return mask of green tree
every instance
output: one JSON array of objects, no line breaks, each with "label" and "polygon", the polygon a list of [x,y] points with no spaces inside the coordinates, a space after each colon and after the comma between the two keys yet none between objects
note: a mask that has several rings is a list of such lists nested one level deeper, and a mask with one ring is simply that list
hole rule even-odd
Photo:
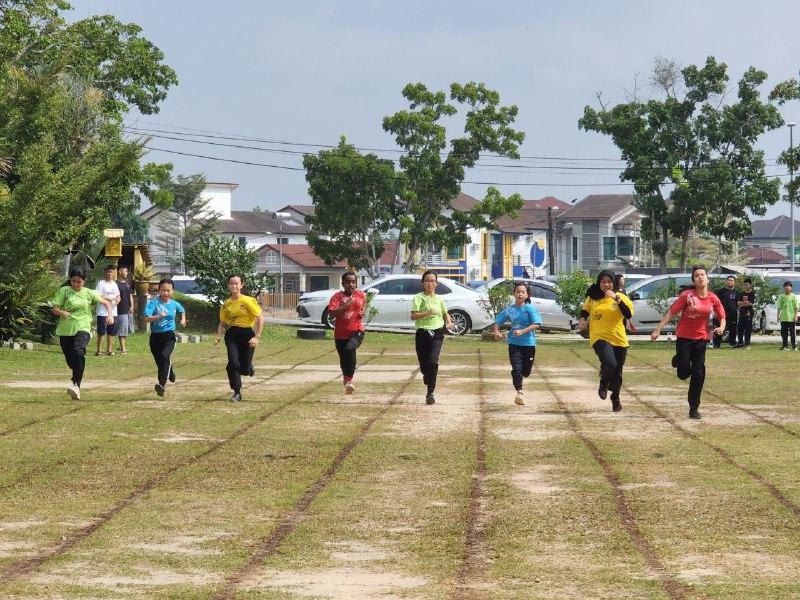
[{"label": "green tree", "polygon": [[[451,210],[451,201],[458,194],[467,169],[474,166],[482,151],[512,158],[519,158],[518,148],[524,139],[524,133],[512,128],[518,112],[517,106],[500,106],[499,94],[480,83],[471,82],[464,85],[455,83],[450,86],[450,103],[444,91],[431,91],[423,83],[407,84],[402,93],[410,107],[383,119],[383,129],[394,135],[396,143],[405,151],[399,159],[400,193],[404,205],[400,223],[400,241],[406,244],[408,251],[404,265],[406,272],[415,272],[431,248],[441,249],[468,243],[467,227],[492,227],[495,220],[505,214],[515,214],[523,205],[523,199],[516,194],[506,198],[495,188],[489,188],[486,196],[471,211]],[[466,107],[464,135],[449,141],[443,120],[458,115],[458,106]]]},{"label": "green tree", "polygon": [[217,221],[217,215],[209,214],[206,205],[207,201],[201,195],[206,186],[205,176],[201,174],[186,176],[179,175],[174,179],[163,185],[163,189],[169,191],[173,199],[172,203],[168,210],[162,210],[160,214],[162,220],[159,227],[165,234],[156,240],[163,248],[177,240],[177,256],[172,262],[175,266],[179,266],[184,274],[186,270],[184,257],[190,248],[199,241],[203,240],[212,234]]},{"label": "green tree", "polygon": [[579,318],[586,296],[587,288],[594,282],[589,275],[580,270],[576,270],[569,273],[561,273],[556,280],[555,285],[556,302],[568,315],[577,322]]},{"label": "green tree", "polygon": [[384,252],[384,240],[390,230],[397,227],[401,209],[397,198],[398,182],[392,162],[371,154],[363,155],[353,146],[347,143],[344,135],[335,149],[321,151],[316,155],[306,155],[303,160],[309,193],[315,207],[315,214],[306,219],[311,228],[307,236],[308,243],[317,255],[329,266],[343,260],[354,269],[365,269],[374,277],[379,276],[380,259]]},{"label": "green tree", "polygon": [[204,238],[187,249],[185,256],[185,263],[188,271],[194,275],[197,284],[214,305],[220,306],[228,295],[227,281],[230,275],[237,274],[244,278],[244,287],[250,294],[256,294],[273,287],[273,277],[266,272],[260,273],[257,269],[258,254],[255,250],[251,250],[231,238],[212,235]]},{"label": "green tree", "polygon": [[[92,240],[111,222],[112,212],[137,207],[142,198],[165,205],[171,200],[168,193],[159,193],[156,186],[167,178],[171,165],[141,164],[144,153],[143,142],[124,140],[121,120],[131,107],[150,114],[176,80],[174,72],[161,62],[163,55],[148,41],[140,36],[138,27],[122,25],[111,17],[85,19],[68,25],[63,15],[70,5],[60,0],[0,0],[0,191],[0,213],[14,217],[0,221],[0,290],[39,280],[68,250]],[[86,38],[87,30],[101,28],[104,40],[96,46]],[[0,322],[12,318],[0,313]]]},{"label": "green tree", "polygon": [[748,212],[761,215],[779,199],[779,180],[766,177],[763,152],[755,149],[754,144],[763,133],[780,127],[783,122],[775,106],[762,100],[759,89],[768,75],[750,66],[738,82],[736,102],[725,104],[725,94],[728,82],[727,66],[710,56],[702,67],[692,65],[679,70],[674,62],[658,59],[651,80],[664,98],[644,101],[634,97],[627,102],[610,107],[600,101],[600,110],[587,106],[579,123],[580,128],[610,136],[619,149],[626,166],[619,178],[633,183],[638,197],[638,206],[646,214],[642,235],[652,243],[662,266],[666,265],[669,233],[677,238],[681,246],[682,267],[686,268],[687,246],[691,235],[704,232],[720,240],[736,241],[751,232]]}]

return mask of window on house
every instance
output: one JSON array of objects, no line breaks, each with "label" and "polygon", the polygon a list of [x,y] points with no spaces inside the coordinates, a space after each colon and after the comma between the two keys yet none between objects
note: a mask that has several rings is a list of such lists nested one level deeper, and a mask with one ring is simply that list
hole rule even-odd
[{"label": "window on house", "polygon": [[173,237],[168,237],[164,239],[163,246],[165,255],[174,256],[177,254],[177,239]]},{"label": "window on house", "polygon": [[330,287],[329,282],[329,276],[311,275],[309,278],[309,291],[314,292],[328,289]]},{"label": "window on house", "polygon": [[278,264],[278,253],[273,250],[269,250],[266,254],[266,264],[269,265],[273,265]]},{"label": "window on house", "polygon": [[460,260],[463,255],[463,247],[460,245],[455,245],[447,250],[446,256],[448,260]]},{"label": "window on house", "polygon": [[279,237],[276,239],[276,243],[280,245],[282,244],[284,245],[289,243],[289,241],[287,237]]},{"label": "window on house", "polygon": [[625,236],[617,237],[617,254],[626,257],[634,255],[634,238]]},{"label": "window on house", "polygon": [[248,239],[244,236],[239,236],[238,238],[238,242],[240,246],[246,246],[247,240]]},{"label": "window on house", "polygon": [[577,263],[578,259],[578,240],[577,236],[573,236],[572,239],[572,261]]},{"label": "window on house", "polygon": [[611,261],[615,260],[616,252],[616,246],[614,237],[603,237],[603,261]]}]

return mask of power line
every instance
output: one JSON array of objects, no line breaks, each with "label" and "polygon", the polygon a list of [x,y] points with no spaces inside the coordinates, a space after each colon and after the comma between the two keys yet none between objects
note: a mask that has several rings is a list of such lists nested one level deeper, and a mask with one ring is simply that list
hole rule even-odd
[{"label": "power line", "polygon": [[[225,158],[179,151],[145,145],[145,149],[173,154],[223,162],[295,171],[305,171],[300,167],[296,167]],[[461,183],[481,185],[515,186],[582,187],[614,187],[619,186],[630,187],[634,184],[621,182],[615,183],[578,183],[574,184],[564,183],[518,182],[465,181]]]}]

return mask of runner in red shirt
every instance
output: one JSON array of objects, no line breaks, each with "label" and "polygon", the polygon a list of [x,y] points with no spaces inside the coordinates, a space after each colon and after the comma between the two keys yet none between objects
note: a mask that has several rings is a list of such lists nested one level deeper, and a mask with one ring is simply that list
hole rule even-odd
[{"label": "runner in red shirt", "polygon": [[678,377],[682,380],[691,378],[688,392],[689,418],[700,419],[699,407],[700,399],[705,377],[705,358],[706,348],[709,338],[709,319],[712,313],[719,319],[720,325],[714,328],[714,334],[721,335],[726,326],[725,311],[718,297],[708,289],[708,274],[704,266],[695,266],[692,270],[692,277],[695,287],[681,293],[664,316],[651,335],[651,340],[656,341],[665,325],[680,313],[680,319],[676,328],[676,354],[672,359],[672,366],[676,368]]},{"label": "runner in red shirt", "polygon": [[364,340],[364,329],[363,318],[366,305],[366,295],[363,291],[356,289],[357,277],[354,272],[345,272],[341,278],[343,290],[334,294],[329,303],[328,310],[330,315],[335,319],[334,334],[336,348],[339,355],[345,393],[352,394],[354,390],[352,381],[356,366],[356,350]]}]

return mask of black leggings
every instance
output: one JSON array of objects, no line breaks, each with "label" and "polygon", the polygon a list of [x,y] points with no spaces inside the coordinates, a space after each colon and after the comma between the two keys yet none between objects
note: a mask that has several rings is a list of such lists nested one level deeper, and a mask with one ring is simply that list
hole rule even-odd
[{"label": "black leggings", "polygon": [[174,350],[176,342],[176,337],[174,331],[169,331],[161,333],[150,333],[149,346],[158,370],[158,381],[162,386],[166,384],[169,375],[172,370],[171,361],[171,356]]},{"label": "black leggings", "polygon": [[511,373],[514,387],[517,391],[523,390],[523,378],[527,378],[531,373],[534,362],[536,346],[524,346],[513,344],[508,344],[508,350],[509,358],[512,369]]},{"label": "black leggings", "polygon": [[690,378],[688,394],[688,401],[690,408],[695,409],[699,407],[701,394],[705,377],[705,359],[707,340],[682,338],[677,338],[676,343],[677,375],[682,380]]},{"label": "black leggings", "polygon": [[[738,314],[736,310],[731,312],[726,312],[726,330],[729,334],[729,344],[732,348],[737,345],[737,338],[738,326],[737,324]],[[713,343],[714,347],[719,348],[721,345],[722,339],[722,335],[718,335],[714,334],[713,339]],[[717,319],[713,320],[715,327],[719,326],[721,322]]]},{"label": "black leggings", "polygon": [[781,321],[781,335],[782,339],[783,347],[788,347],[788,342],[790,338],[791,344],[792,348],[796,347],[796,325],[794,321]]},{"label": "black leggings", "polygon": [[739,316],[738,321],[738,341],[739,345],[750,346],[753,323],[753,316]]},{"label": "black leggings", "polygon": [[227,350],[227,354],[228,360],[226,368],[228,376],[230,388],[236,393],[241,393],[241,374],[251,376],[252,370],[252,361],[254,353],[254,349],[249,346],[250,339],[254,337],[255,333],[252,328],[245,328],[234,326],[230,326],[226,331],[224,339]]},{"label": "black leggings", "polygon": [[357,332],[345,339],[335,339],[335,346],[339,357],[341,370],[344,377],[351,380],[355,372],[357,360],[356,351],[363,341],[364,337],[364,332]]},{"label": "black leggings", "polygon": [[605,384],[610,391],[612,400],[618,400],[623,380],[622,375],[623,369],[627,354],[628,347],[622,347],[614,346],[604,340],[597,340],[592,346],[600,361],[600,380],[601,384]]},{"label": "black leggings", "polygon": [[432,394],[435,389],[437,379],[439,358],[444,338],[444,327],[436,330],[420,329],[416,329],[415,346],[420,369],[423,375],[423,381],[427,387],[428,394]]},{"label": "black leggings", "polygon": [[86,348],[90,339],[90,333],[83,331],[79,331],[73,336],[60,336],[60,343],[63,354],[69,367],[72,371],[72,381],[76,386],[80,387],[85,367],[85,356]]}]

